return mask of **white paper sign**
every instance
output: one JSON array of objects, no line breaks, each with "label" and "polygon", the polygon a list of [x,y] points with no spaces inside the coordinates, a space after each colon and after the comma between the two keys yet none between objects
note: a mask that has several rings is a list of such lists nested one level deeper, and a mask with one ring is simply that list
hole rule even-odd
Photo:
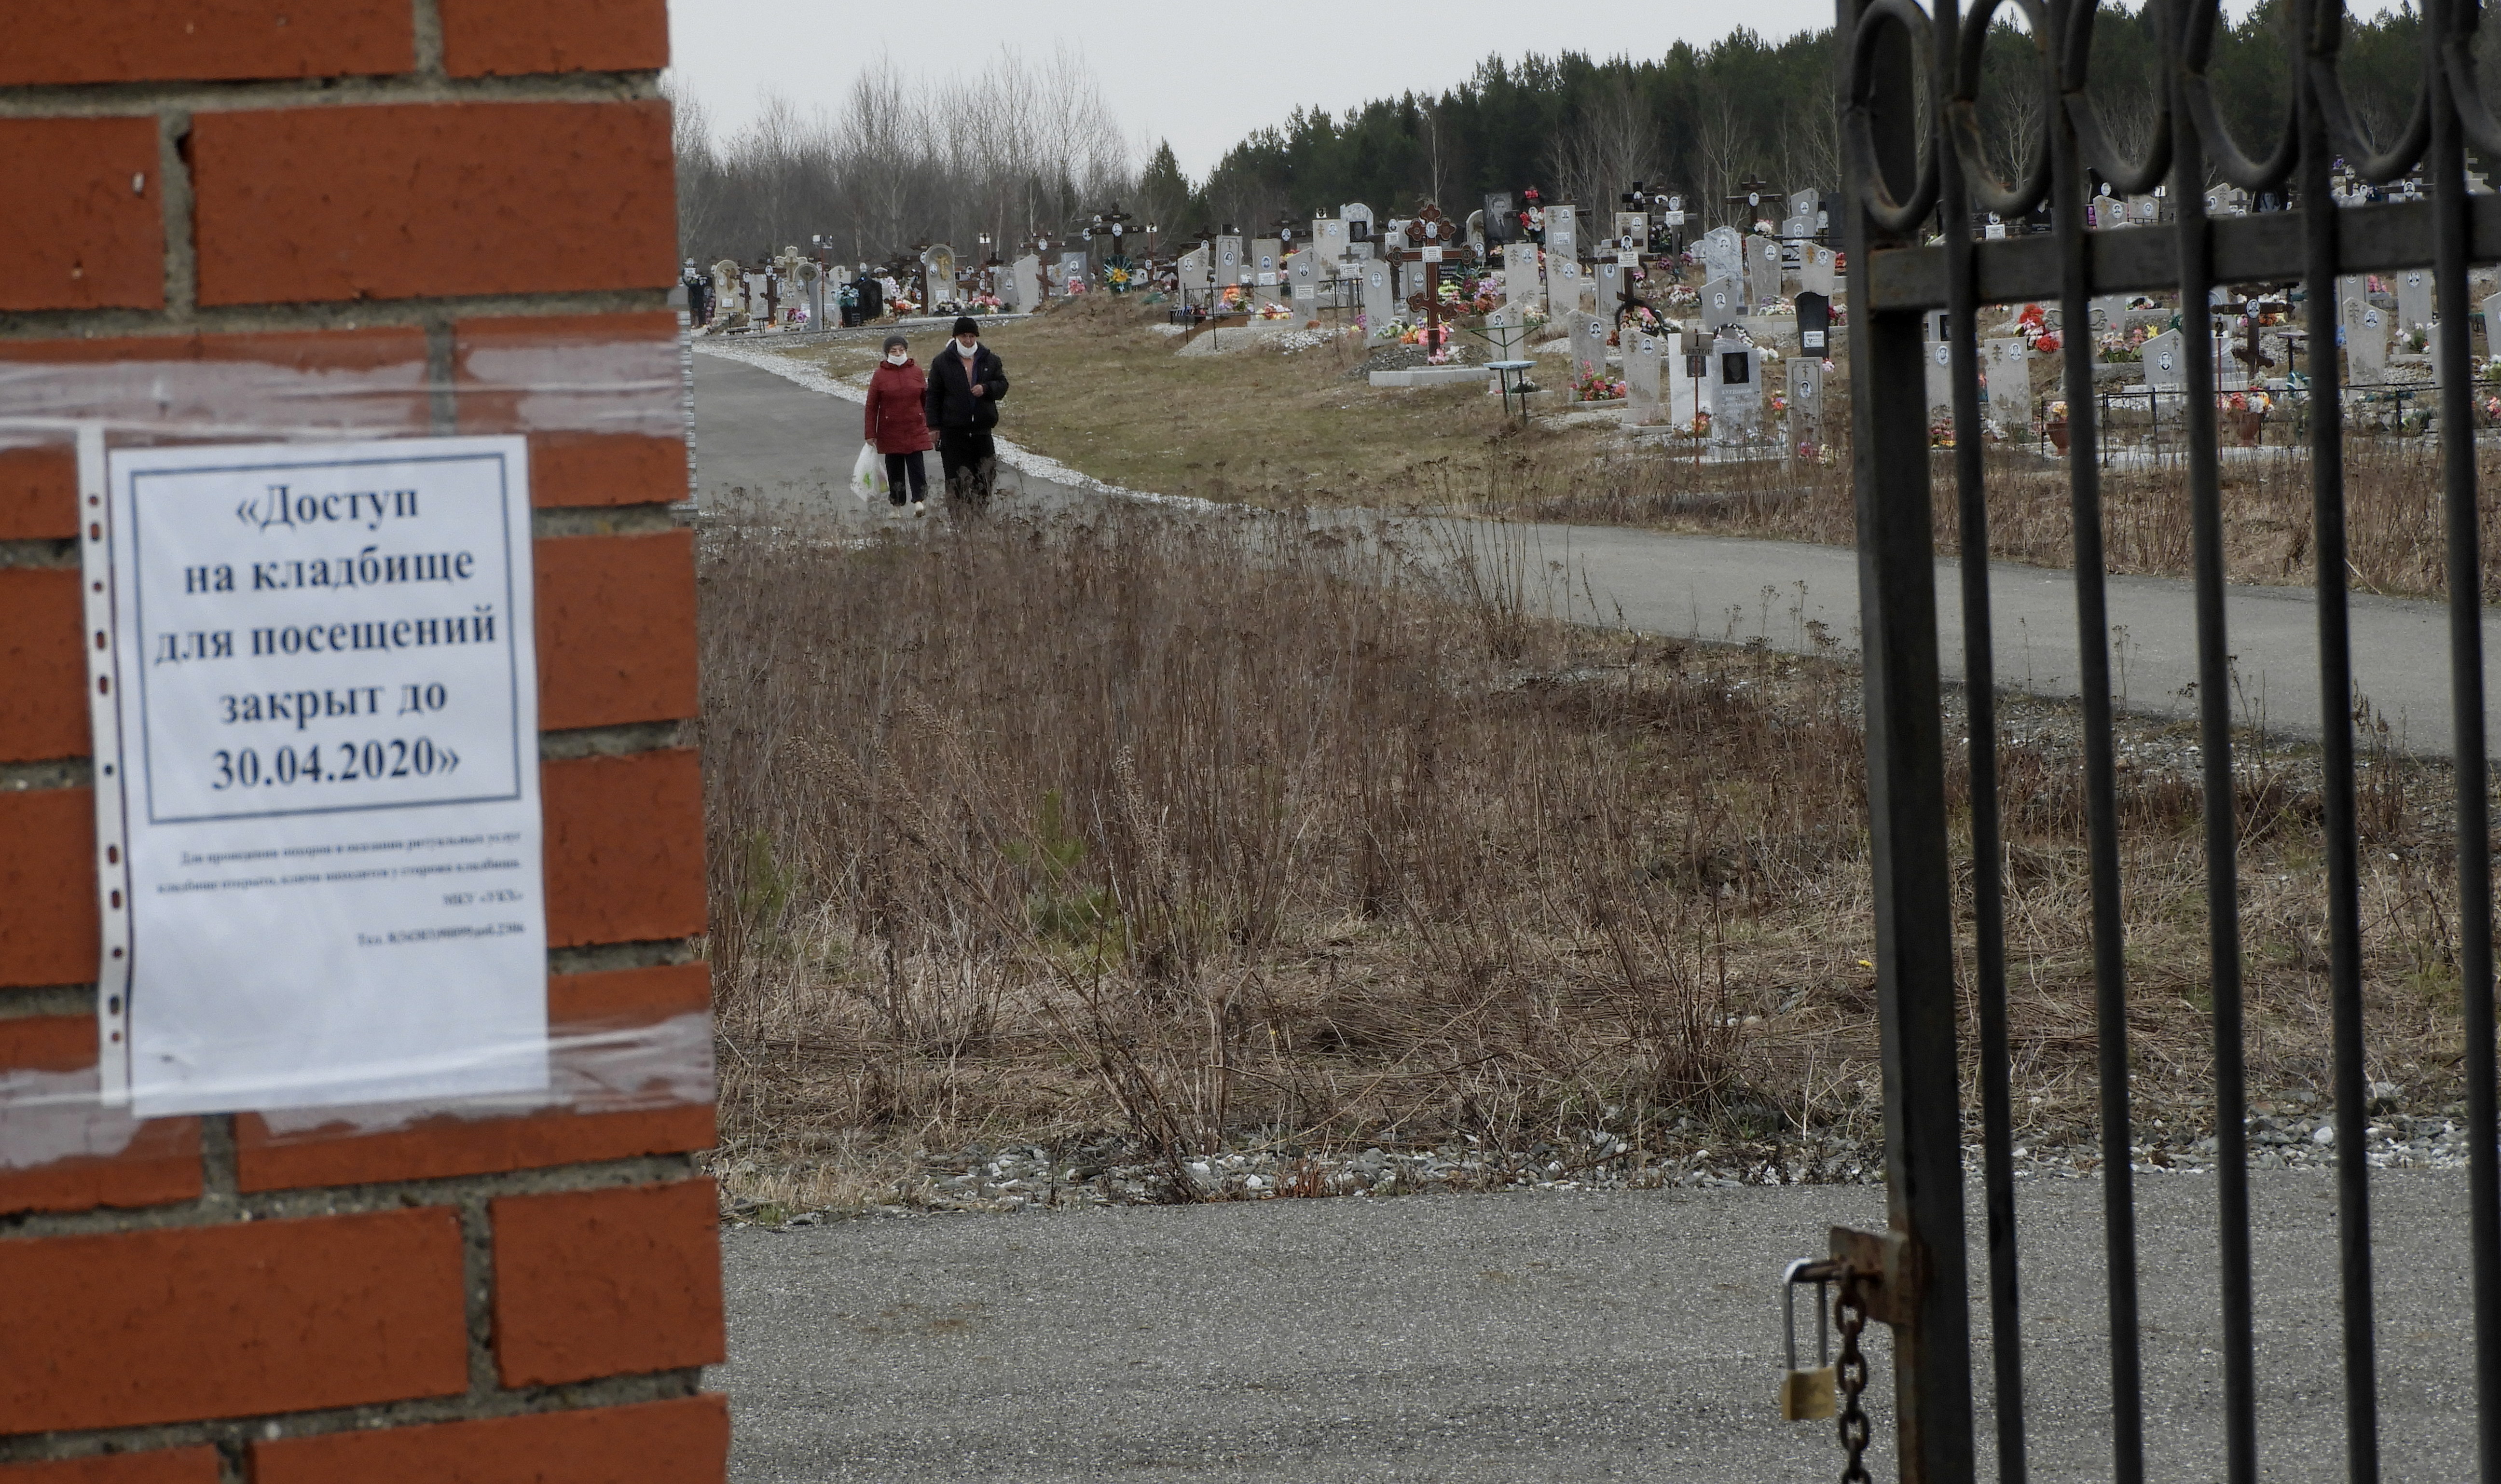
[{"label": "white paper sign", "polygon": [[99,761],[117,793],[129,903],[128,1076],[135,1110],[146,1116],[534,1090],[546,1085],[546,940],[526,441],[508,437],[127,449],[110,453],[111,689],[118,696],[119,767]]}]

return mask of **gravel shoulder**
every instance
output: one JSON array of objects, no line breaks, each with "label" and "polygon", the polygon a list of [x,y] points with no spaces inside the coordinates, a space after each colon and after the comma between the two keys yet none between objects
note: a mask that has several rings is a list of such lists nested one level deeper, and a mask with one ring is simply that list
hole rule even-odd
[{"label": "gravel shoulder", "polygon": [[[1841,1462],[1827,1427],[1777,1421],[1778,1270],[1787,1258],[1820,1252],[1828,1225],[1882,1223],[1881,1189],[1833,1186],[1297,1201],[976,1215],[858,1217],[809,1230],[725,1233],[732,1361],[713,1378],[731,1394],[736,1422],[732,1476],[743,1484],[863,1480],[1373,1480],[1811,1479],[1835,1475]],[[2460,1477],[2472,1461],[2462,1175],[2406,1171],[2376,1180],[2383,1425],[2389,1477]],[[2263,1471],[2270,1480],[2342,1477],[2332,1177],[2286,1169],[2255,1176]],[[2035,1475],[2084,1481],[2109,1476],[2098,1181],[2027,1183],[2020,1210]],[[2212,1180],[2192,1173],[2139,1180],[2151,1477],[2208,1477],[2220,1473]],[[1879,1451],[1889,1448],[1892,1427],[1879,1409]],[[1891,1385],[1881,1352],[1873,1391]]]}]

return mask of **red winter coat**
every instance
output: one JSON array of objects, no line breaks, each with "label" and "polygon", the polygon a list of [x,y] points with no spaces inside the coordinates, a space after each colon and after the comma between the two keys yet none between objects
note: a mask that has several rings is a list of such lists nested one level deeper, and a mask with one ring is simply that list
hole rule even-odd
[{"label": "red winter coat", "polygon": [[872,377],[865,411],[863,438],[883,455],[930,450],[935,445],[927,424],[924,404],[926,382],[921,367],[908,359],[900,368],[881,359]]}]

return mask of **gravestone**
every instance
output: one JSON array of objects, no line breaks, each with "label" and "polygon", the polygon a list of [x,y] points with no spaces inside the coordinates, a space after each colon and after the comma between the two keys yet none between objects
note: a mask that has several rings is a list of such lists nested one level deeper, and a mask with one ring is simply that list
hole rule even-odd
[{"label": "gravestone", "polygon": [[1786,382],[1785,450],[1788,457],[1818,457],[1827,440],[1824,424],[1823,365],[1819,360],[1801,357],[1784,362]]},{"label": "gravestone", "polygon": [[1503,250],[1503,284],[1506,303],[1528,309],[1543,309],[1545,299],[1537,245],[1526,242],[1514,242],[1505,245]]},{"label": "gravestone", "polygon": [[1362,310],[1368,336],[1377,340],[1387,325],[1399,316],[1400,298],[1395,289],[1393,264],[1375,258],[1362,264],[1360,282]]},{"label": "gravestone", "polygon": [[1624,378],[1626,384],[1627,407],[1624,421],[1627,426],[1654,426],[1668,419],[1662,401],[1662,360],[1671,353],[1671,338],[1628,331],[1624,353]]},{"label": "gravestone", "polygon": [[1347,241],[1345,222],[1341,218],[1327,217],[1317,217],[1312,220],[1310,244],[1323,259],[1335,259],[1344,257]]},{"label": "gravestone", "polygon": [[2396,327],[2401,331],[2428,325],[2433,319],[2434,300],[2431,269],[2418,267],[2399,270],[2393,276],[2397,303]]},{"label": "gravestone", "polygon": [[1800,283],[1803,290],[1818,294],[1830,299],[1840,292],[1837,249],[1811,244],[1801,254]]},{"label": "gravestone", "polygon": [[1018,257],[1012,266],[1010,278],[1010,292],[1017,310],[1027,313],[1038,311],[1043,304],[1043,272],[1041,260],[1036,254],[1027,253]]},{"label": "gravestone", "polygon": [[931,302],[923,307],[925,313],[937,313],[941,304],[960,303],[960,291],[956,284],[956,260],[951,246],[940,244],[932,246],[923,251],[920,259]]},{"label": "gravestone", "polygon": [[1742,236],[1734,228],[1723,225],[1705,233],[1697,247],[1704,268],[1706,280],[1722,280],[1741,282],[1745,270],[1745,253]]},{"label": "gravestone", "polygon": [[1215,281],[1218,289],[1237,286],[1246,281],[1245,240],[1237,235],[1224,235],[1215,239]]},{"label": "gravestone", "polygon": [[[1570,349],[1573,364],[1571,378],[1576,386],[1583,377],[1593,375],[1604,377],[1607,371],[1607,354],[1608,321],[1604,316],[1586,312],[1573,314],[1569,320]],[[1571,400],[1580,400],[1576,390]]]},{"label": "gravestone", "polygon": [[1714,340],[1711,354],[1712,408],[1711,442],[1716,446],[1733,447],[1758,442],[1762,433],[1762,400],[1759,349],[1743,339],[1723,337]]},{"label": "gravestone", "polygon": [[1252,241],[1249,247],[1254,300],[1263,304],[1281,301],[1284,296],[1282,288],[1282,247],[1279,238],[1260,238]]},{"label": "gravestone", "polygon": [[2092,332],[2097,335],[2124,330],[2129,294],[2115,294],[2095,297],[2088,303],[2088,316]]},{"label": "gravestone", "polygon": [[2384,380],[2389,348],[2389,329],[2386,313],[2364,302],[2348,302],[2345,308],[2344,330],[2350,380],[2358,385],[2377,384]]},{"label": "gravestone", "polygon": [[1649,234],[1649,214],[1645,212],[1630,212],[1618,211],[1614,215],[1614,232],[1613,247],[1616,251],[1647,252],[1651,246]]},{"label": "gravestone", "polygon": [[1818,214],[1822,209],[1820,190],[1809,188],[1790,193],[1786,201],[1786,214],[1793,219],[1802,219],[1807,225],[1807,231],[1796,235],[1811,236],[1817,231]]},{"label": "gravestone", "polygon": [[1930,339],[1923,344],[1924,375],[1926,390],[1925,406],[1932,420],[1940,412],[1951,412],[1952,404],[1951,346],[1945,340]]},{"label": "gravestone", "polygon": [[1824,295],[1809,290],[1801,290],[1795,301],[1801,352],[1811,358],[1828,359],[1832,351],[1830,329],[1830,300]]},{"label": "gravestone", "polygon": [[1517,360],[1524,358],[1526,333],[1524,310],[1507,305],[1489,312],[1485,317],[1484,329],[1487,361]]},{"label": "gravestone", "polygon": [[1547,289],[1550,313],[1558,315],[1579,313],[1584,306],[1586,278],[1578,262],[1569,256],[1558,254],[1550,247],[1547,259],[1548,275]]},{"label": "gravestone", "polygon": [[2484,299],[2483,306],[2487,354],[2501,353],[2492,349],[2497,343],[2501,343],[2501,292]]},{"label": "gravestone", "polygon": [[1744,295],[1736,280],[1726,278],[1715,278],[1706,283],[1700,293],[1699,306],[1704,333],[1716,336],[1722,329],[1737,322],[1744,314]]},{"label": "gravestone", "polygon": [[1793,215],[1783,218],[1779,228],[1779,236],[1785,240],[1803,240],[1813,235],[1812,217]]},{"label": "gravestone", "polygon": [[1088,275],[1089,257],[1084,251],[1066,251],[1061,254],[1059,270],[1055,278],[1055,285],[1061,292],[1073,294],[1083,291]]},{"label": "gravestone", "polygon": [[1783,270],[1780,242],[1768,235],[1756,234],[1748,238],[1747,254],[1748,273],[1747,285],[1749,304],[1758,309],[1769,304],[1780,295],[1783,284]]},{"label": "gravestone", "polygon": [[1708,411],[1711,402],[1708,368],[1709,350],[1686,350],[1685,346],[1708,344],[1678,331],[1669,334],[1661,358],[1661,399],[1667,423],[1677,427],[1689,427],[1700,412]]},{"label": "gravestone", "polygon": [[1313,247],[1305,247],[1286,258],[1286,280],[1291,300],[1289,307],[1296,322],[1308,324],[1316,321],[1319,311],[1318,284],[1318,251]]},{"label": "gravestone", "polygon": [[1213,284],[1213,247],[1203,245],[1181,255],[1176,265],[1178,286],[1185,290],[1205,290]]},{"label": "gravestone", "polygon": [[2028,431],[2031,418],[2031,391],[2028,347],[2021,338],[1993,338],[1984,342],[1983,366],[1986,380],[1988,420],[2004,432],[2018,434]]},{"label": "gravestone", "polygon": [[1628,272],[1619,262],[1611,257],[1600,260],[1590,267],[1587,275],[1592,284],[1592,310],[1611,317],[1621,308]]},{"label": "gravestone", "polygon": [[1577,209],[1566,204],[1545,208],[1545,243],[1551,274],[1552,264],[1557,257],[1577,263],[1579,254]]},{"label": "gravestone", "polygon": [[1369,242],[1379,237],[1376,217],[1371,208],[1361,203],[1351,203],[1340,206],[1339,218],[1346,224],[1349,243]]},{"label": "gravestone", "polygon": [[2176,329],[2149,338],[2141,346],[2143,379],[2146,385],[2157,392],[2183,390],[2185,384],[2184,350],[2182,334]]}]

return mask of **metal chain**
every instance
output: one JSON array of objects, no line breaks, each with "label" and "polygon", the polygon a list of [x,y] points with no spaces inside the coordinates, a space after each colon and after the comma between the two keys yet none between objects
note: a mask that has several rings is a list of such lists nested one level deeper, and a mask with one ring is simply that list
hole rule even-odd
[{"label": "metal chain", "polygon": [[1837,1432],[1848,1456],[1842,1484],[1871,1484],[1862,1457],[1871,1437],[1871,1424],[1859,1402],[1868,1377],[1868,1368],[1857,1342],[1867,1317],[1855,1271],[1845,1269],[1840,1280],[1840,1290],[1836,1307],[1841,1342],[1835,1376],[1844,1402],[1838,1415]]}]

